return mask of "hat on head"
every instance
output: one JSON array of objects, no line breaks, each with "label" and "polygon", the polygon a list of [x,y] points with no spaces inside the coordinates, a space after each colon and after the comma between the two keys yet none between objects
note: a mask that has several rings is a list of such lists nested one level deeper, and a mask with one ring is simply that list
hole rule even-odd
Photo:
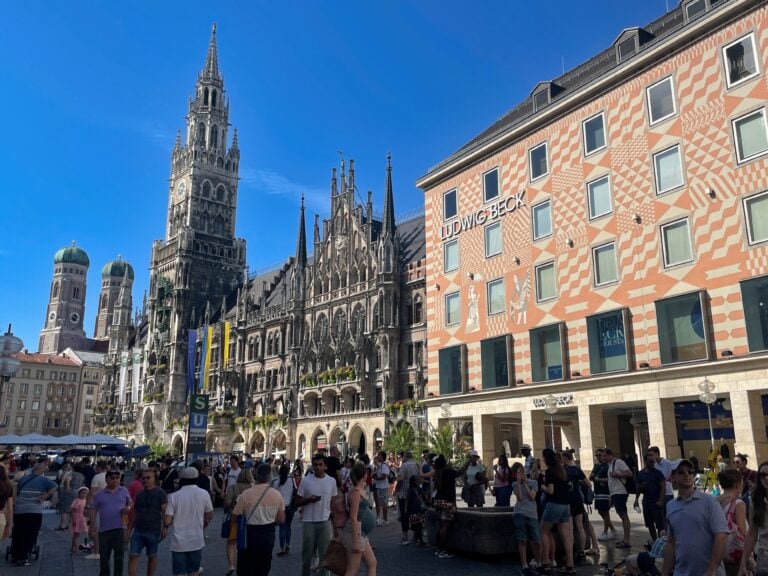
[{"label": "hat on head", "polygon": [[191,466],[184,469],[181,473],[179,478],[186,479],[197,479],[199,474],[198,470],[194,467]]},{"label": "hat on head", "polygon": [[89,488],[84,486],[83,486],[79,488],[77,492],[78,494],[82,492],[85,492],[86,494],[89,492]]},{"label": "hat on head", "polygon": [[476,450],[471,450],[469,455],[471,456],[469,457],[479,457],[479,452]]},{"label": "hat on head", "polygon": [[524,449],[530,450],[532,449],[530,445],[526,443],[525,443],[521,445],[521,450],[526,450]]},{"label": "hat on head", "polygon": [[672,462],[671,471],[674,472],[681,466],[684,465],[693,470],[695,469],[693,465],[690,460],[686,459],[679,459]]}]

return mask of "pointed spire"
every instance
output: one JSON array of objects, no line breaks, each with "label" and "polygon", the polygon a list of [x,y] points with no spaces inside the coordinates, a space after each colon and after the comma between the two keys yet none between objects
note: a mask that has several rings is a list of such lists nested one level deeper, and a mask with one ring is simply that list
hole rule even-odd
[{"label": "pointed spire", "polygon": [[205,317],[205,324],[206,326],[210,323],[211,309],[210,300],[206,300]]},{"label": "pointed spire", "polygon": [[392,186],[391,163],[391,154],[387,153],[387,170],[385,190],[383,224],[382,222],[383,235],[388,235],[394,239],[395,229],[394,206]]},{"label": "pointed spire", "polygon": [[180,128],[178,131],[177,129],[176,142],[175,140],[174,150],[178,150],[181,149],[181,133]]},{"label": "pointed spire", "polygon": [[336,168],[332,168],[331,189],[331,193],[332,197],[336,196],[338,194],[337,181],[336,172]]},{"label": "pointed spire", "polygon": [[316,244],[320,243],[319,217],[319,215],[315,213],[314,228],[314,243]]},{"label": "pointed spire", "polygon": [[[116,303],[116,307],[127,307],[130,309],[132,306],[130,290],[131,284],[129,273],[129,267],[126,265],[120,287]],[[120,256],[118,256],[118,261],[120,261]]]},{"label": "pointed spire", "polygon": [[352,193],[354,192],[355,184],[354,180],[355,178],[354,163],[354,159],[350,159],[349,164],[349,168],[348,187],[347,192]]},{"label": "pointed spire", "polygon": [[307,257],[306,239],[305,226],[305,219],[304,196],[302,193],[297,243],[296,256],[297,265],[301,268],[306,267]]},{"label": "pointed spire", "polygon": [[212,78],[218,78],[219,74],[216,41],[216,24],[213,23],[208,51],[205,64],[200,76]]},{"label": "pointed spire", "polygon": [[233,131],[233,135],[231,147],[232,150],[236,150],[239,149],[238,142],[238,129],[234,127]]}]

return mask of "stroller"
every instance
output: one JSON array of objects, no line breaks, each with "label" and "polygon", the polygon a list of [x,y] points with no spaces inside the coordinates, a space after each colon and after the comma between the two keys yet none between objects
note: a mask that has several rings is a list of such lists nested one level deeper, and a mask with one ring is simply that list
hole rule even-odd
[{"label": "stroller", "polygon": [[[11,543],[6,547],[5,558],[6,562],[12,561],[13,542],[16,540],[18,532],[18,526],[15,522],[11,534]],[[29,557],[34,557],[35,561],[39,559],[40,553],[39,532],[38,530],[37,538],[33,547],[23,562],[28,565],[29,561]],[[25,499],[36,500],[39,498],[38,494],[33,492],[27,493],[26,494],[23,489],[17,493],[17,504]]]}]

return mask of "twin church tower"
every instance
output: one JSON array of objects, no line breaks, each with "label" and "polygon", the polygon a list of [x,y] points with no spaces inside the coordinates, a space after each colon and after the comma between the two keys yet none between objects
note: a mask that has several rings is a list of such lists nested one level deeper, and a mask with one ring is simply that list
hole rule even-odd
[{"label": "twin church tower", "polygon": [[[386,429],[385,403],[419,396],[426,372],[420,356],[426,329],[421,308],[424,297],[424,217],[395,224],[391,166],[387,163],[383,216],[374,217],[371,191],[365,205],[358,204],[353,161],[330,179],[330,219],[314,222],[314,257],[308,257],[303,202],[300,210],[296,252],[280,268],[258,277],[247,274],[245,240],[235,237],[240,152],[236,129],[229,135],[229,104],[219,68],[214,24],[205,61],[188,104],[186,135],[178,134],[172,153],[165,239],[153,242],[148,293],[138,314],[132,315],[133,267],[119,259],[103,267],[101,292],[93,339],[86,338],[83,323],[88,255],[78,246],[63,247],[54,257],[54,274],[45,324],[40,336],[40,352],[59,352],[66,348],[105,352],[107,364],[94,423],[105,431],[147,441],[160,437],[182,450],[186,444],[185,419],[189,370],[199,371],[204,351],[201,342],[207,336],[210,367],[205,383],[212,409],[251,423],[233,434],[230,426],[209,438],[209,448],[230,450],[240,442],[253,453],[264,449],[265,433],[259,438],[255,417],[279,423],[268,440],[294,457],[333,440],[333,430],[354,440],[357,448],[370,451]],[[317,393],[301,385],[328,371],[344,373],[349,382]],[[323,427],[311,422],[322,415]]]}]

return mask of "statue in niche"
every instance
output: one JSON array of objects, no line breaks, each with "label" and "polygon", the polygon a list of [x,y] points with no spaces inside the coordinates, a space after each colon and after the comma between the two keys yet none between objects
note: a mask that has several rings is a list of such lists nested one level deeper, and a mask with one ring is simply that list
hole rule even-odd
[{"label": "statue in niche", "polygon": [[514,276],[514,286],[515,298],[510,301],[510,309],[513,322],[518,325],[522,325],[527,323],[527,310],[530,291],[530,275],[527,273],[521,285],[516,273]]}]

